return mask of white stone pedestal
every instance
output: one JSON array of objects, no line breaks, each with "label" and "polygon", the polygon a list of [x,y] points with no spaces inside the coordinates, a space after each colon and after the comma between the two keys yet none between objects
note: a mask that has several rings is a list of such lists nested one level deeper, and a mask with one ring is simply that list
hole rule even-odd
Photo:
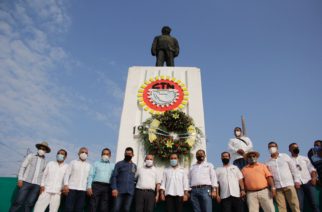
[{"label": "white stone pedestal", "polygon": [[[139,140],[137,127],[148,118],[151,116],[149,112],[145,111],[138,103],[137,97],[138,91],[141,85],[152,77],[161,76],[169,76],[181,80],[185,85],[189,93],[189,97],[188,104],[181,110],[193,118],[195,123],[195,126],[202,130],[203,134],[206,135],[205,129],[204,116],[200,70],[200,69],[192,67],[130,67],[128,73],[124,102],[121,119],[119,133],[116,155],[116,161],[121,161],[124,157],[124,151],[126,147],[132,147],[134,150],[134,155],[133,160],[139,167],[143,166],[145,154],[143,145]],[[196,144],[192,152],[193,154],[192,164],[195,162],[195,150],[202,149],[206,150],[206,146],[205,137],[202,137],[200,142]],[[191,163],[187,164],[179,164],[187,169],[190,167]]]}]

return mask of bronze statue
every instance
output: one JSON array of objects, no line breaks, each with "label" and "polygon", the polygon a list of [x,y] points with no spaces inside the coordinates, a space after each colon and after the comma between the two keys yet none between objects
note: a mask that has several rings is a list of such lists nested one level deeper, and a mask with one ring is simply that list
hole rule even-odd
[{"label": "bronze statue", "polygon": [[151,52],[153,56],[156,56],[156,66],[163,66],[163,65],[165,61],[167,66],[174,66],[174,58],[178,56],[179,54],[179,45],[177,39],[171,36],[170,37],[171,28],[168,26],[164,26],[162,29],[162,35],[158,36],[155,37],[152,44]]}]

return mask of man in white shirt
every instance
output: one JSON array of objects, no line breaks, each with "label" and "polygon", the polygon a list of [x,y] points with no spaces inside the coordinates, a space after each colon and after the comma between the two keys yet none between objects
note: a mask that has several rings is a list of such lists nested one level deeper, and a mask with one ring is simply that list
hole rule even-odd
[{"label": "man in white shirt", "polygon": [[83,211],[84,203],[85,203],[87,183],[91,167],[91,166],[86,160],[88,156],[88,149],[85,147],[80,148],[78,155],[80,159],[76,160],[73,160],[69,165],[66,172],[64,179],[64,187],[63,191],[67,196],[65,202],[65,212],[74,212],[72,211],[78,212]]},{"label": "man in white shirt", "polygon": [[42,178],[40,190],[40,195],[35,205],[34,212],[41,212],[45,211],[49,204],[49,212],[57,212],[59,208],[61,196],[61,192],[63,187],[63,179],[68,166],[64,162],[67,156],[67,150],[62,149],[57,152],[56,161],[52,161],[48,163],[46,167]]},{"label": "man in white shirt", "polygon": [[196,152],[197,163],[192,166],[189,175],[189,179],[191,191],[191,200],[194,212],[212,212],[212,198],[216,198],[218,185],[217,180],[216,173],[212,164],[205,161],[206,154],[204,150],[201,149]]},{"label": "man in white shirt", "polygon": [[166,200],[166,206],[167,212],[180,212],[182,211],[183,203],[184,202],[188,200],[188,194],[189,186],[187,174],[185,173],[184,169],[179,167],[178,160],[178,155],[173,153],[170,157],[170,167],[169,167],[164,170],[163,177],[161,182],[160,191],[160,198],[162,201]]},{"label": "man in white shirt", "polygon": [[287,208],[285,199],[286,199],[290,207],[293,212],[300,212],[299,203],[296,190],[300,188],[301,183],[300,182],[300,174],[291,158],[287,154],[279,153],[278,150],[278,146],[276,142],[269,142],[268,146],[271,157],[266,164],[273,176],[274,181],[276,189],[276,195],[275,200],[276,200],[279,212],[287,212]]},{"label": "man in white shirt", "polygon": [[235,126],[234,131],[235,138],[230,139],[229,143],[228,144],[228,149],[230,152],[233,163],[235,165],[241,170],[243,167],[247,165],[247,161],[244,159],[244,155],[251,151],[253,147],[253,145],[251,141],[248,137],[244,136],[242,131],[240,127],[236,127]]},{"label": "man in white shirt", "polygon": [[139,169],[138,170],[136,174],[137,181],[136,188],[135,198],[136,208],[136,212],[153,212],[154,210],[155,202],[158,201],[159,196],[159,192],[161,180],[156,169],[153,164],[154,160],[154,156],[150,154],[148,154],[145,158],[145,165]]},{"label": "man in white shirt", "polygon": [[221,152],[221,158],[223,165],[223,167],[216,168],[216,172],[219,185],[219,190],[220,196],[219,194],[217,198],[217,202],[221,202],[222,211],[233,212],[242,212],[244,206],[241,197],[245,197],[246,194],[245,191],[243,179],[243,175],[237,166],[230,164],[230,156],[229,152]]},{"label": "man in white shirt", "polygon": [[300,173],[300,176],[301,186],[297,191],[298,196],[300,205],[300,210],[303,211],[304,209],[304,196],[306,197],[308,201],[312,211],[316,212],[320,211],[318,207],[318,205],[315,198],[314,187],[316,185],[317,181],[317,174],[316,170],[313,166],[308,158],[299,154],[300,151],[297,143],[291,143],[289,146],[289,150],[291,154],[291,157]]}]

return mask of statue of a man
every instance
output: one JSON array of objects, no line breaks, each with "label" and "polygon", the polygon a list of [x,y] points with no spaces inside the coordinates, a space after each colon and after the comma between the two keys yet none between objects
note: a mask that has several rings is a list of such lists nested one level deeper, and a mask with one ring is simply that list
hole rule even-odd
[{"label": "statue of a man", "polygon": [[171,36],[170,37],[171,28],[168,26],[164,26],[162,29],[162,35],[158,36],[155,37],[153,42],[152,45],[151,52],[153,56],[156,56],[156,66],[163,66],[163,65],[165,61],[167,66],[174,66],[174,58],[178,56],[179,54],[179,45],[177,39]]}]

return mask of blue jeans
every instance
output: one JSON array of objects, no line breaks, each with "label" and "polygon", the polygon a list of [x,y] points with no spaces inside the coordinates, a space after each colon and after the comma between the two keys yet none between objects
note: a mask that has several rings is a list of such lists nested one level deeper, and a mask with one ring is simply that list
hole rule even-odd
[{"label": "blue jeans", "polygon": [[23,184],[23,185],[19,190],[17,195],[15,201],[11,207],[9,211],[12,212],[14,212],[18,211],[23,207],[24,212],[28,212],[33,210],[32,209],[39,195],[40,191],[40,186],[36,184],[32,184],[24,181]]},{"label": "blue jeans", "polygon": [[316,200],[315,197],[314,189],[315,189],[313,185],[309,182],[300,186],[302,187],[299,189],[297,189],[297,192],[300,205],[300,210],[303,211],[304,211],[304,195],[308,201],[309,205],[311,208],[313,212],[318,212],[320,211]]},{"label": "blue jeans", "polygon": [[194,212],[211,212],[212,210],[212,205],[211,190],[211,186],[207,187],[199,188],[192,188],[191,195],[191,200]]},{"label": "blue jeans", "polygon": [[69,190],[67,197],[66,195],[65,206],[65,212],[82,212],[84,208],[84,204],[86,199],[86,191],[72,190],[73,189]]},{"label": "blue jeans", "polygon": [[129,194],[118,194],[117,198],[115,200],[113,212],[129,212],[130,210],[133,197],[133,195]]}]

